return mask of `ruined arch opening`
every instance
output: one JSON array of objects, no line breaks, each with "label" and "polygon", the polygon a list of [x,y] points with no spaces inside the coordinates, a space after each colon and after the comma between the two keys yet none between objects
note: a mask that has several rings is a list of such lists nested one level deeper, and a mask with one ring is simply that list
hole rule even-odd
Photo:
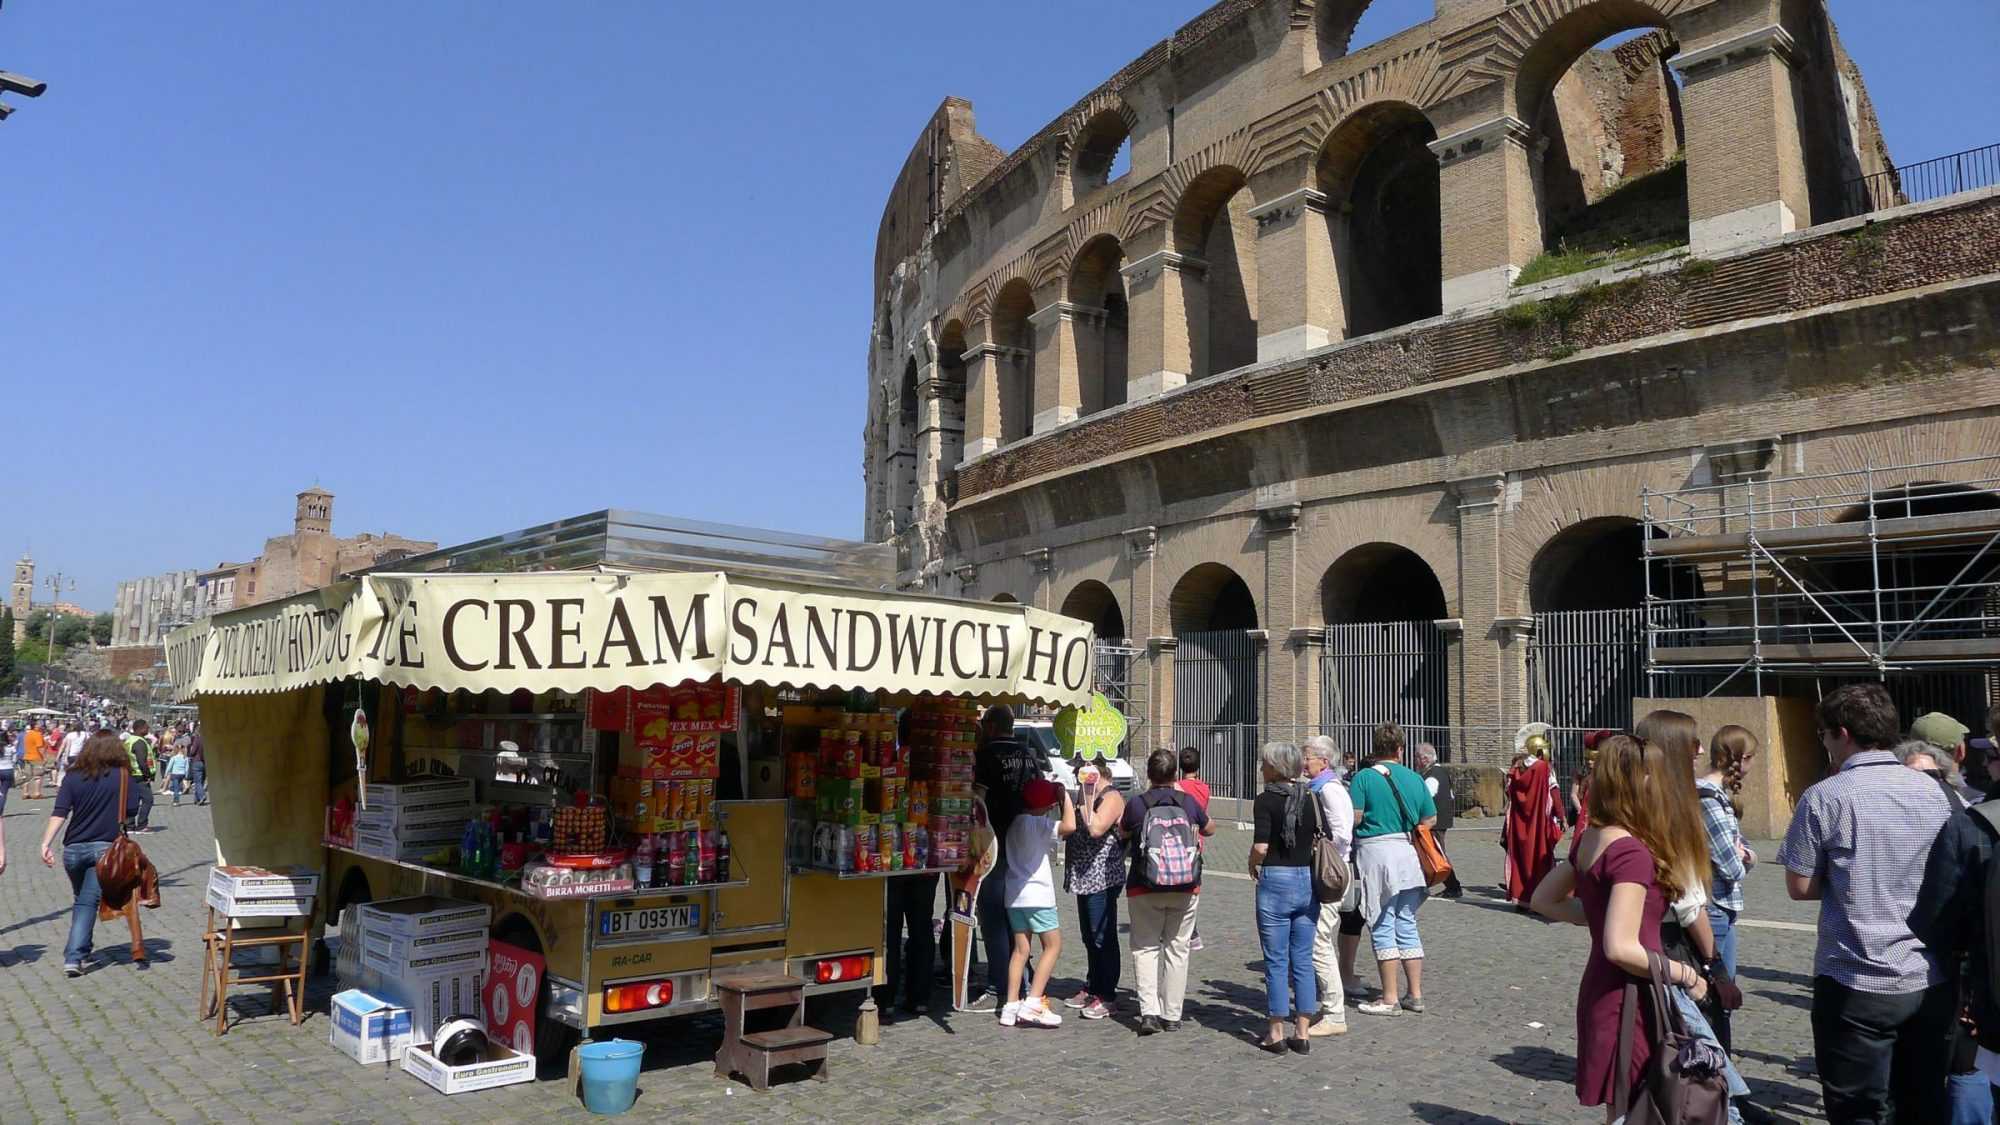
[{"label": "ruined arch opening", "polygon": [[1174,744],[1197,745],[1238,764],[1229,772],[1212,765],[1207,772],[1220,794],[1226,782],[1241,796],[1255,792],[1252,764],[1259,734],[1261,653],[1257,635],[1257,608],[1247,583],[1228,566],[1206,562],[1189,570],[1174,586],[1169,599],[1169,616],[1176,642],[1173,664]]},{"label": "ruined arch opening", "polygon": [[1553,256],[1582,269],[1608,255],[1623,255],[1668,248],[1688,242],[1688,200],[1679,79],[1667,62],[1679,47],[1652,8],[1638,0],[1597,0],[1556,21],[1525,55],[1516,78],[1515,114],[1530,130],[1528,149],[1544,248]]},{"label": "ruined arch opening", "polygon": [[1131,169],[1130,132],[1121,110],[1108,109],[1098,113],[1085,123],[1072,142],[1070,161],[1071,202],[1080,201],[1093,192],[1121,178]]},{"label": "ruined arch opening", "polygon": [[[1817,585],[1820,603],[1839,621],[1873,627],[1878,613],[1891,637],[1910,627],[1910,639],[1930,640],[1984,638],[2000,632],[1989,620],[2000,614],[2000,557],[1990,550],[1981,556],[1983,540],[1919,539],[1885,536],[1872,556],[1864,545],[1830,558],[1806,558],[1787,562],[1809,585]],[[2000,494],[1952,482],[1922,481],[1878,490],[1871,503],[1857,504],[1834,515],[1834,523],[1860,523],[1868,520],[1887,521],[1961,515],[2000,510]]]},{"label": "ruined arch opening", "polygon": [[1093,239],[1076,257],[1068,287],[1076,352],[1081,416],[1093,414],[1125,402],[1129,357],[1128,313],[1124,278],[1121,269],[1125,259],[1119,241],[1108,235]]},{"label": "ruined arch opening", "polygon": [[994,595],[989,599],[992,603],[1001,604],[1019,604],[1019,599],[1010,593],[1002,592]]},{"label": "ruined arch opening", "polygon": [[1399,545],[1379,542],[1359,546],[1342,555],[1323,575],[1320,594],[1325,623],[1332,624],[1370,622],[1437,621],[1447,617],[1447,604],[1442,585],[1432,569],[1417,553]]},{"label": "ruined arch opening", "polygon": [[1094,580],[1087,580],[1078,584],[1064,600],[1061,610],[1062,615],[1091,623],[1098,641],[1122,640],[1126,635],[1125,619],[1114,592],[1104,583]]},{"label": "ruined arch opening", "polygon": [[1034,329],[1029,319],[1035,310],[1032,292],[1025,280],[1017,279],[1008,283],[996,298],[992,312],[993,342],[999,351],[994,360],[998,378],[999,434],[1002,445],[1018,441],[1030,435],[1034,410],[1035,354]]},{"label": "ruined arch opening", "polygon": [[941,480],[963,459],[964,431],[967,385],[964,354],[967,349],[963,324],[955,320],[946,324],[939,338],[938,348],[937,463],[935,470]]},{"label": "ruined arch opening", "polygon": [[918,488],[918,432],[920,412],[917,359],[912,355],[905,364],[898,389],[888,468],[891,490],[892,531],[899,532],[913,526]]},{"label": "ruined arch opening", "polygon": [[1437,131],[1422,112],[1406,103],[1384,102],[1361,109],[1333,131],[1321,153],[1316,171],[1319,190],[1327,197],[1340,309],[1335,311],[1349,338],[1439,315],[1442,307],[1442,266],[1440,169],[1429,146]]},{"label": "ruined arch opening", "polygon": [[1250,213],[1254,204],[1244,174],[1226,165],[1205,172],[1185,189],[1175,219],[1175,249],[1186,258],[1180,269],[1189,348],[1190,378],[1199,379],[1254,363],[1257,355],[1258,321],[1256,222]]},{"label": "ruined arch opening", "polygon": [[1306,56],[1309,70],[1433,20],[1436,13],[1436,0],[1316,0],[1313,9],[1313,32]]}]

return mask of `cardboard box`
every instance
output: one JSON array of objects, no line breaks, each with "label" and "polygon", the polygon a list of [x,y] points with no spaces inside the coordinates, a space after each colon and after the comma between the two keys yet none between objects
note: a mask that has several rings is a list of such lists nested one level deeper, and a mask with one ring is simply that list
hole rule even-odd
[{"label": "cardboard box", "polygon": [[459,954],[474,951],[484,952],[490,938],[484,928],[465,931],[410,937],[387,932],[370,933],[363,941],[364,956],[386,973],[393,975],[407,975],[405,968],[423,962],[430,958]]},{"label": "cardboard box", "polygon": [[303,916],[312,913],[314,898],[271,898],[237,899],[212,887],[206,893],[206,904],[230,918]]},{"label": "cardboard box", "polygon": [[303,867],[281,867],[272,869],[250,866],[219,866],[211,869],[208,887],[237,900],[265,898],[304,898],[316,895],[320,879],[318,871]]},{"label": "cardboard box", "polygon": [[364,1065],[399,1060],[412,1042],[410,1012],[360,990],[351,989],[335,994],[332,1000],[329,1043]]},{"label": "cardboard box", "polygon": [[[483,929],[480,943],[475,946],[460,945],[458,951],[449,953],[429,951],[408,959],[397,958],[387,955],[396,942],[396,937],[371,930],[363,950],[364,965],[378,973],[385,982],[422,980],[434,977],[463,973],[484,964],[486,953]],[[403,939],[407,941],[420,941],[424,939]]]},{"label": "cardboard box", "polygon": [[491,921],[491,908],[484,904],[433,896],[417,896],[365,904],[362,908],[366,929],[371,933],[388,933],[406,937],[415,937],[438,933],[454,933],[472,929],[489,929]]},{"label": "cardboard box", "polygon": [[473,784],[471,778],[446,778],[412,782],[403,784],[371,783],[364,787],[365,806],[369,810],[392,806],[434,804],[448,802],[470,803],[473,799]]},{"label": "cardboard box", "polygon": [[358,811],[354,822],[357,830],[378,831],[408,831],[424,828],[448,827],[461,832],[472,815],[472,805],[464,801],[451,800],[404,806],[384,806]]},{"label": "cardboard box", "polygon": [[409,1011],[413,1042],[428,1042],[444,1023],[461,1016],[479,1017],[483,1010],[484,961],[482,956],[477,970],[418,979],[385,976],[371,967],[364,970],[365,991]]},{"label": "cardboard box", "polygon": [[403,1069],[444,1094],[449,1095],[532,1081],[537,1073],[535,1059],[493,1042],[481,1060],[459,1067],[447,1066],[430,1053],[431,1043],[410,1047],[403,1056]]}]

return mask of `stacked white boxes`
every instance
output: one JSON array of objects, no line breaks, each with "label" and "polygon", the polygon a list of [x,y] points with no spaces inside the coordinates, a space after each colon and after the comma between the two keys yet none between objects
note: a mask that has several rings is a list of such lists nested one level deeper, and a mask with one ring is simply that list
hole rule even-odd
[{"label": "stacked white boxes", "polygon": [[413,1043],[428,1043],[441,1025],[457,1015],[481,1016],[491,909],[484,904],[426,896],[365,904],[360,909],[359,945],[362,987],[368,993],[409,1011]]},{"label": "stacked white boxes", "polygon": [[395,784],[370,784],[365,787],[366,807],[355,814],[354,847],[360,854],[413,862],[458,842],[472,813],[472,780],[466,777]]},{"label": "stacked white boxes", "polygon": [[268,868],[235,865],[212,867],[206,891],[206,904],[221,914],[232,919],[293,917],[311,914],[321,876],[315,871],[301,867]]}]

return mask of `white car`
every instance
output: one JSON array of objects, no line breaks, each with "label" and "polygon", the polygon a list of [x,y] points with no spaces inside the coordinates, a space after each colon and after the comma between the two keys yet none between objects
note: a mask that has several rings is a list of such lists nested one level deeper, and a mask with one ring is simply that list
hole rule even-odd
[{"label": "white car", "polygon": [[[1065,756],[1054,734],[1052,720],[1018,720],[1014,727],[1015,737],[1024,744],[1038,750],[1047,757],[1046,775],[1069,790],[1073,800],[1079,796],[1080,788],[1073,761]],[[1100,761],[1100,768],[1105,769],[1119,792],[1129,798],[1136,786],[1136,772],[1131,764],[1122,757]]]}]

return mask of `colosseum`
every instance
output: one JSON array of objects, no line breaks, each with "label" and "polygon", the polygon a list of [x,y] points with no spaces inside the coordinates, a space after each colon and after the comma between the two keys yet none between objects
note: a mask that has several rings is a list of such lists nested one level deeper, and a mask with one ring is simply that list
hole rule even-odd
[{"label": "colosseum", "polygon": [[1523,720],[1552,721],[1571,755],[1576,731],[1629,723],[1633,696],[1804,697],[1853,676],[1887,678],[1905,706],[1983,715],[1999,629],[1995,346],[2000,307],[2000,193],[1891,166],[1862,77],[1817,0],[1437,0],[1434,19],[1370,45],[1350,43],[1366,0],[1223,0],[1121,69],[1010,154],[979,136],[970,103],[947,97],[922,129],[890,194],[878,235],[864,466],[869,538],[896,543],[904,585],[967,597],[1026,601],[1095,623],[1104,677],[1150,743],[1193,742],[1236,756],[1259,739],[1321,730],[1359,741],[1379,721],[1399,720],[1461,762],[1502,760]]}]

